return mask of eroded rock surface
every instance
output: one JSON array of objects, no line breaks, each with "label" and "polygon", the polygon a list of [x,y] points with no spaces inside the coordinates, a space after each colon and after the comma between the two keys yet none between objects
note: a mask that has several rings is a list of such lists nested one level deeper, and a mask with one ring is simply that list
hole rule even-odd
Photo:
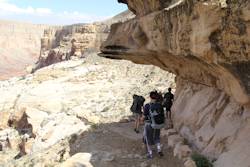
[{"label": "eroded rock surface", "polygon": [[215,0],[206,0],[202,1],[194,0],[157,0],[153,1],[131,0],[119,0],[118,2],[126,3],[131,11],[136,14],[136,17],[124,23],[119,23],[112,25],[111,32],[108,38],[101,47],[104,56],[113,58],[130,60],[137,63],[144,64],[152,64],[174,73],[177,75],[177,88],[175,102],[173,107],[175,128],[184,136],[188,139],[190,145],[196,150],[208,156],[210,159],[215,161],[214,165],[217,167],[248,167],[250,163],[249,159],[250,153],[246,147],[250,144],[249,136],[250,132],[249,126],[250,106],[250,72],[249,68],[250,54],[250,1],[246,0],[233,1]]},{"label": "eroded rock surface", "polygon": [[41,53],[38,61],[32,71],[36,71],[36,70],[49,65],[74,58],[81,58],[86,56],[86,52],[91,51],[98,51],[103,41],[105,41],[110,31],[110,25],[117,22],[123,22],[135,16],[129,11],[126,11],[110,19],[106,20],[102,22],[98,22],[90,24],[80,24],[65,26],[55,29],[46,29],[43,36],[41,40]]},{"label": "eroded rock surface", "polygon": [[[170,86],[175,88],[174,75],[153,66],[146,66],[136,65],[127,61],[114,61],[99,57],[94,53],[83,60],[70,60],[40,69],[33,74],[0,82],[0,94],[5,98],[0,98],[0,144],[2,147],[0,151],[0,166],[49,166],[59,166],[65,161],[64,165],[72,165],[79,162],[74,158],[91,154],[91,162],[78,161],[84,165],[103,166],[101,167],[123,166],[131,166],[138,157],[142,158],[137,161],[137,165],[145,161],[144,156],[144,150],[141,146],[141,134],[137,135],[133,130],[133,123],[123,124],[117,122],[124,120],[131,121],[131,113],[129,109],[132,102],[132,95],[135,93],[148,97],[148,93],[154,89],[165,91]],[[173,164],[180,164],[178,161],[173,159]],[[166,160],[161,160],[162,165]],[[168,159],[172,159],[169,154]],[[153,163],[158,161],[156,158]],[[165,138],[164,142],[168,142]],[[138,148],[132,151],[135,147]]]},{"label": "eroded rock surface", "polygon": [[[187,0],[171,1],[162,1],[158,0],[149,2],[137,0],[138,1],[127,1],[129,7],[136,11],[137,17],[124,23],[118,23],[112,26],[111,33],[107,40],[102,46],[102,52],[120,54],[120,56],[115,56],[132,60],[138,63],[154,64],[172,72],[183,78],[190,80],[196,83],[218,88],[226,92],[241,104],[245,104],[249,103],[250,88],[249,81],[250,37],[249,9],[250,3],[246,0],[242,0],[238,2],[229,2],[226,8],[221,8],[221,1],[203,1]],[[121,55],[126,54],[126,56]]]}]

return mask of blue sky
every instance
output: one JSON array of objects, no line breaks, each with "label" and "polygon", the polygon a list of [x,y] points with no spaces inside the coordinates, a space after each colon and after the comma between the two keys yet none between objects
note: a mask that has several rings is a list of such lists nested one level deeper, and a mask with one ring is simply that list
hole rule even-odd
[{"label": "blue sky", "polygon": [[83,23],[97,21],[105,19],[113,16],[127,9],[126,5],[117,3],[117,0],[0,0],[0,19],[22,21],[43,24],[64,24]]}]

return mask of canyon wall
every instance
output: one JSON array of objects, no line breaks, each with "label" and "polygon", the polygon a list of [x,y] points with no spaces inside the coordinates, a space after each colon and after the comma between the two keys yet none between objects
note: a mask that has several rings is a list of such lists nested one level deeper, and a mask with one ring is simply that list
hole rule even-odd
[{"label": "canyon wall", "polygon": [[250,106],[250,2],[247,0],[240,0],[236,1],[230,0],[205,0],[201,1],[195,0],[118,0],[119,2],[126,3],[131,11],[136,14],[135,18],[125,22],[112,25],[110,34],[108,38],[101,47],[101,51],[105,54],[103,56],[120,59],[125,59],[142,64],[153,64],[171,72],[177,75],[177,86],[175,102],[173,107],[175,128],[178,129],[181,134],[186,137],[194,149],[204,154],[214,161],[215,167],[249,167],[250,162],[249,158],[250,154],[248,147],[250,144]]},{"label": "canyon wall", "polygon": [[35,25],[27,23],[21,23],[17,22],[7,21],[0,20],[0,80],[6,79],[11,77],[18,76],[22,75],[26,73],[25,68],[30,65],[36,62],[40,54],[41,38],[44,32],[44,30],[50,26],[42,25]]},{"label": "canyon wall", "polygon": [[110,19],[101,22],[97,22],[89,24],[77,24],[73,25],[65,26],[55,29],[46,29],[43,36],[41,40],[41,53],[37,64],[33,68],[33,72],[41,68],[52,64],[71,59],[73,57],[77,57],[79,58],[84,57],[84,54],[89,51],[96,51],[98,52],[101,45],[103,41],[105,41],[110,31],[110,27],[113,23],[125,21],[135,16],[129,11],[125,11]]}]

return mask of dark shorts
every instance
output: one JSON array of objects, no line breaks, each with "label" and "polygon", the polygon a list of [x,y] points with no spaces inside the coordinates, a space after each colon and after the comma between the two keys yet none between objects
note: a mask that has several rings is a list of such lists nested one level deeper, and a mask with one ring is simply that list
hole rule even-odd
[{"label": "dark shorts", "polygon": [[153,129],[149,123],[146,123],[144,127],[144,131],[143,138],[144,143],[150,145],[154,145],[158,143],[160,143],[160,129]]},{"label": "dark shorts", "polygon": [[167,105],[163,107],[166,109],[166,112],[171,112],[171,109],[172,105]]},{"label": "dark shorts", "polygon": [[137,112],[139,113],[135,112],[132,114],[136,117],[139,117],[140,116],[141,118],[142,114],[142,113]]}]

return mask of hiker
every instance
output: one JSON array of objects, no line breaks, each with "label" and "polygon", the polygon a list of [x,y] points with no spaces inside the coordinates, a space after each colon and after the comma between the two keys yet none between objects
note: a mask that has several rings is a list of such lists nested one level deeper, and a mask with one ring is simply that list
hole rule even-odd
[{"label": "hiker", "polygon": [[152,146],[155,145],[156,145],[158,154],[163,157],[163,153],[161,149],[160,138],[160,132],[162,127],[163,129],[164,125],[165,118],[164,116],[164,112],[162,104],[158,102],[159,96],[159,94],[155,91],[152,92],[150,92],[150,103],[147,103],[144,107],[144,118],[145,122],[144,129],[143,140],[146,146],[147,150],[147,156],[148,158],[152,158],[153,157],[152,150]]},{"label": "hiker", "polygon": [[163,103],[163,97],[162,92],[158,92],[156,91],[158,94],[157,102],[161,103],[162,105]]},{"label": "hiker", "polygon": [[163,102],[163,107],[165,108],[166,112],[166,117],[171,120],[171,108],[173,103],[174,97],[174,96],[171,92],[172,89],[170,88],[168,88],[168,92],[164,95]]},{"label": "hiker", "polygon": [[139,133],[139,129],[140,121],[142,117],[142,110],[145,100],[146,99],[142,96],[139,96],[134,94],[133,97],[133,103],[130,109],[132,111],[135,116],[135,126],[134,131],[137,133]]}]

